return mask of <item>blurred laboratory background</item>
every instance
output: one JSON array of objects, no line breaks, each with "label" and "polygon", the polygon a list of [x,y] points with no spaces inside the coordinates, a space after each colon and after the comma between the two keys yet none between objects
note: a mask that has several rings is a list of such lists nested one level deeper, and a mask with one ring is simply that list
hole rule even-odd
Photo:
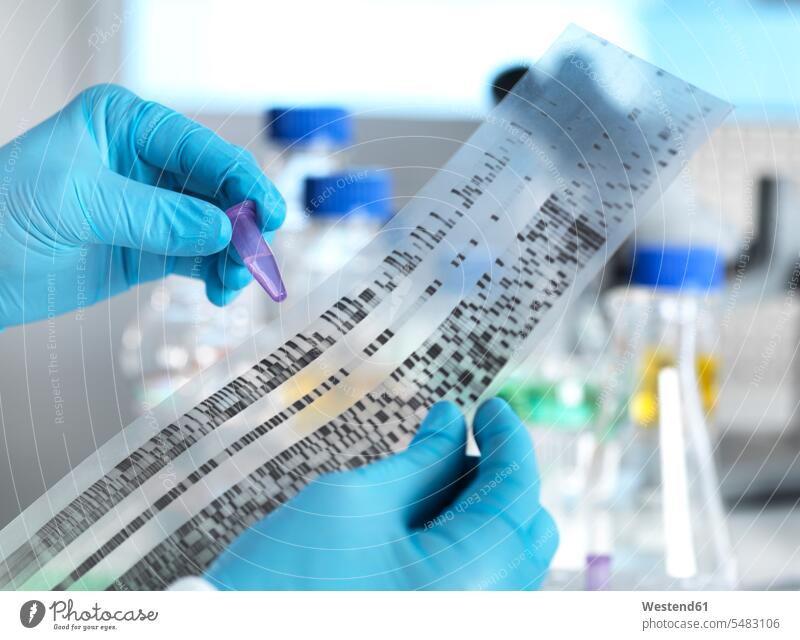
[{"label": "blurred laboratory background", "polygon": [[[800,274],[800,3],[793,0],[355,0],[261,3],[238,0],[73,0],[69,2],[5,0],[0,36],[0,141],[11,141],[93,83],[114,82],[182,111],[253,153],[286,197],[290,214],[274,242],[291,294],[306,293],[352,256],[468,137],[496,102],[572,21],[736,105],[736,110],[708,142],[627,245],[530,357],[510,368],[497,388],[527,421],[539,452],[544,504],[555,514],[563,538],[548,585],[552,589],[655,588],[800,589],[800,304],[796,296]],[[137,289],[86,311],[0,332],[0,526],[4,525],[81,460],[139,415],[278,315],[273,305],[252,288],[225,311],[206,305],[194,283],[172,279]],[[659,426],[666,422],[682,427],[672,436]]]}]

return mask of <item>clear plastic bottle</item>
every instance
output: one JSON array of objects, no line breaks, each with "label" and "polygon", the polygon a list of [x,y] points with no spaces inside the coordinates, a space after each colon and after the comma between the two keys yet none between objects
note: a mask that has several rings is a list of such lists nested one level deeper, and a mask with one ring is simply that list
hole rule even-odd
[{"label": "clear plastic bottle", "polygon": [[[361,272],[356,255],[363,246],[374,239],[383,225],[393,214],[391,174],[386,170],[354,169],[350,171],[305,179],[304,193],[308,222],[290,264],[281,269],[290,294],[302,297],[310,294],[314,288],[349,262],[357,276]],[[380,357],[396,361],[398,349],[402,349],[395,339],[381,349]],[[346,283],[334,282],[331,286],[353,287],[357,284],[349,279]],[[294,382],[304,389],[307,383],[301,373]]]},{"label": "clear plastic bottle", "polygon": [[[614,452],[610,443],[599,447],[601,439],[609,440],[612,436],[599,430],[602,386],[607,366],[605,348],[609,332],[598,304],[599,286],[598,282],[582,293],[534,351],[502,384],[498,394],[509,402],[528,427],[534,440],[541,479],[541,500],[558,523],[560,544],[552,563],[546,586],[551,589],[580,589],[588,547],[600,548],[601,540],[589,535],[591,521],[599,520],[589,509],[588,493],[608,487],[610,474],[616,470],[614,464],[607,464]],[[613,431],[613,423],[609,423],[609,431]]]},{"label": "clear plastic bottle", "polygon": [[205,298],[205,284],[201,281],[175,276],[171,276],[155,285],[139,314],[123,331],[120,359],[121,369],[134,389],[134,403],[132,409],[136,415],[142,414],[158,404],[199,372],[226,356],[227,352],[258,330],[263,323],[258,308],[263,306],[263,292],[257,286],[249,285],[235,301],[223,308],[216,307]]},{"label": "clear plastic bottle", "polygon": [[716,399],[719,325],[718,294],[723,282],[723,263],[714,249],[698,246],[660,246],[638,247],[632,262],[631,287],[611,292],[608,303],[609,314],[614,320],[615,352],[629,400],[627,428],[618,436],[621,454],[616,492],[598,497],[597,504],[610,514],[613,524],[609,587],[616,589],[728,589],[736,586],[736,565],[728,533],[715,469],[709,429]]}]

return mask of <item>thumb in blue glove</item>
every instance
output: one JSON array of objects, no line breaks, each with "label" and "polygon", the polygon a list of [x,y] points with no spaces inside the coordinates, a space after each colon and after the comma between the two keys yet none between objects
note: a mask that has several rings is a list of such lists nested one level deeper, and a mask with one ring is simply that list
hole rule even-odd
[{"label": "thumb in blue glove", "polygon": [[479,459],[466,457],[466,427],[459,409],[451,403],[439,403],[431,409],[408,450],[364,468],[321,476],[296,497],[244,533],[212,564],[205,577],[220,589],[529,589],[540,586],[559,541],[553,518],[539,505],[539,481],[531,440],[523,425],[504,400],[494,399],[482,404],[474,419],[474,433],[482,454]]}]

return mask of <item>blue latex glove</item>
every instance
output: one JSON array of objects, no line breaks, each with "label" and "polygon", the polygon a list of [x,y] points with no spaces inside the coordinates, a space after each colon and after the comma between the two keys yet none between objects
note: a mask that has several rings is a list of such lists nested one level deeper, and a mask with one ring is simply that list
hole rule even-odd
[{"label": "blue latex glove", "polygon": [[61,111],[0,149],[0,327],[24,323],[82,308],[141,283],[173,273],[204,279],[208,297],[214,304],[223,305],[252,279],[234,252],[227,254],[232,228],[223,210],[246,198],[256,201],[260,225],[266,232],[276,229],[282,222],[286,207],[274,186],[262,174],[250,153],[226,142],[193,121],[159,104],[144,101],[120,86],[106,85],[87,89]]},{"label": "blue latex glove", "polygon": [[457,406],[447,402],[433,406],[408,450],[366,467],[320,477],[293,499],[244,533],[217,559],[204,576],[220,589],[530,589],[539,587],[559,541],[553,518],[539,505],[539,482],[532,443],[523,425],[505,402],[495,398],[481,405],[474,420],[475,437],[482,453],[480,459],[465,457],[466,426]]}]

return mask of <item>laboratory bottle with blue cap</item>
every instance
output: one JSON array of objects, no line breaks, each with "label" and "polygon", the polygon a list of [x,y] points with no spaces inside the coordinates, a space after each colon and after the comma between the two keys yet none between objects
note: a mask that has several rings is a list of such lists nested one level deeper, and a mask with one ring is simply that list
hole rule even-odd
[{"label": "laboratory bottle with blue cap", "polygon": [[[371,241],[381,242],[381,229],[393,214],[393,185],[390,170],[375,168],[353,168],[346,171],[306,178],[304,185],[304,203],[309,226],[304,236],[306,243],[304,256],[305,282],[300,285],[303,292],[309,291],[346,264],[357,257],[358,251]],[[350,266],[357,270],[358,262]]]},{"label": "laboratory bottle with blue cap", "polygon": [[617,384],[612,386],[626,395],[626,401],[618,404],[620,412],[627,412],[626,426],[618,433],[620,458],[614,489],[594,496],[591,512],[610,519],[612,535],[606,537],[601,565],[597,565],[597,550],[588,549],[587,570],[603,566],[607,576],[592,576],[592,583],[615,589],[730,589],[736,586],[736,563],[727,528],[726,514],[720,494],[713,452],[713,419],[718,387],[720,340],[720,295],[724,282],[724,261],[716,248],[711,246],[658,244],[637,246],[631,258],[630,285],[610,292],[606,307],[612,322]]},{"label": "laboratory bottle with blue cap", "polygon": [[347,148],[353,143],[353,118],[346,109],[336,106],[299,106],[295,107],[276,107],[268,110],[265,116],[267,147],[263,163],[264,173],[272,179],[283,196],[287,206],[286,219],[280,233],[303,230],[307,222],[304,212],[303,198],[304,180],[310,176],[322,176],[337,172],[345,166]]},{"label": "laboratory bottle with blue cap", "polygon": [[628,338],[641,340],[634,392],[630,399],[629,411],[632,422],[642,430],[656,426],[658,419],[658,373],[665,367],[676,366],[687,322],[691,324],[693,335],[695,372],[702,409],[708,423],[712,424],[719,390],[720,316],[720,293],[724,278],[724,260],[714,248],[699,246],[656,246],[644,245],[634,252],[631,267],[631,283],[625,302],[633,332]]},{"label": "laboratory bottle with blue cap", "polygon": [[[375,260],[382,260],[392,249],[393,242],[383,230],[383,226],[393,215],[392,186],[391,174],[387,170],[355,168],[350,170],[323,176],[308,177],[304,183],[304,199],[308,224],[301,234],[284,234],[283,239],[291,243],[297,237],[297,258],[283,257],[286,266],[282,270],[287,289],[296,292],[299,297],[314,296],[313,290],[321,286],[335,291],[337,298],[346,295],[355,287],[369,285],[372,280],[364,280],[362,276],[371,275],[376,265]],[[393,337],[371,356],[372,361],[399,366],[404,358],[402,354],[406,345],[400,343],[400,337]],[[400,307],[393,302],[401,284],[389,297],[389,304],[372,312],[379,324],[390,325]],[[312,390],[316,383],[306,378],[305,372],[299,372],[294,381],[299,388]],[[348,269],[346,279],[335,277],[336,272],[346,265]],[[368,259],[358,253],[369,242],[370,248]],[[376,386],[382,379],[377,374],[373,381]],[[291,256],[292,252],[285,251],[285,256]],[[386,317],[378,317],[382,313],[388,313]],[[344,389],[336,393],[350,393]],[[369,371],[378,371],[370,366]]]}]

